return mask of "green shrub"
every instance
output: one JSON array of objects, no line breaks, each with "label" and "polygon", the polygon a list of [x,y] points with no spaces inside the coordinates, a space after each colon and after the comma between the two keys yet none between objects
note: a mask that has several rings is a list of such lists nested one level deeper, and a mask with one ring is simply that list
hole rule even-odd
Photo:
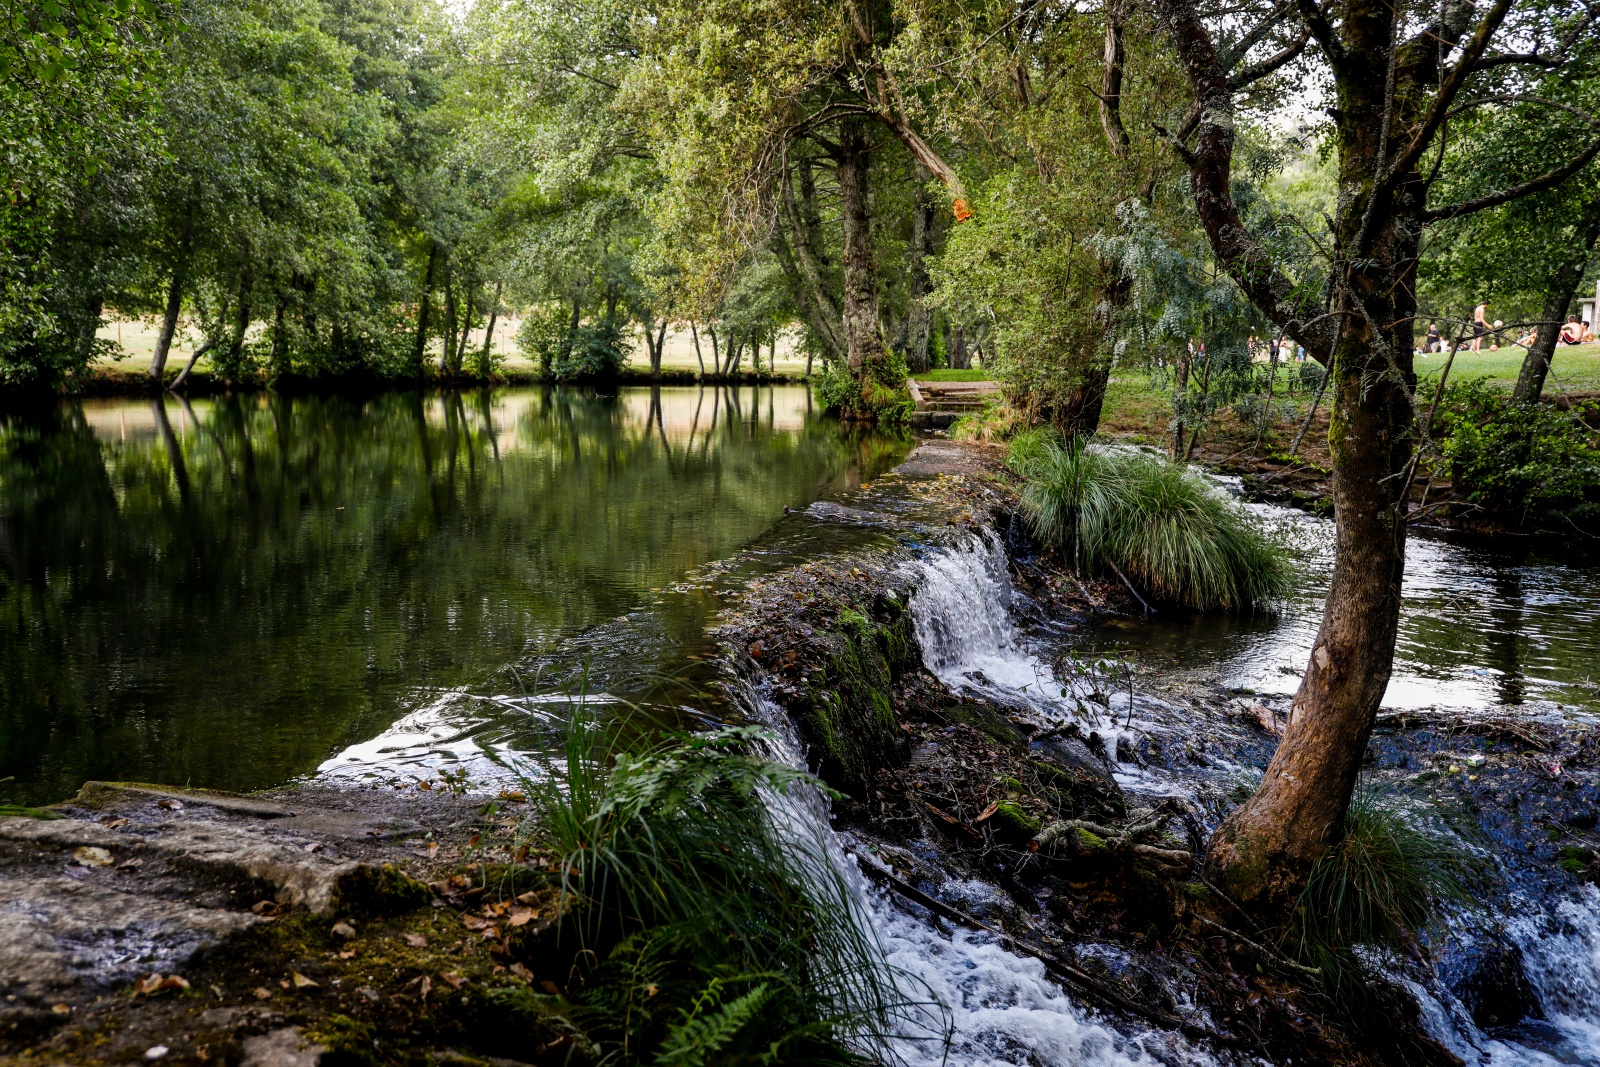
[{"label": "green shrub", "polygon": [[1453,485],[1468,501],[1517,524],[1563,516],[1584,528],[1600,525],[1600,440],[1574,416],[1546,405],[1521,403],[1479,378],[1449,388],[1439,416],[1443,457]]},{"label": "green shrub", "polygon": [[1009,462],[1027,481],[1021,500],[1021,513],[1037,537],[1069,555],[1078,567],[1091,573],[1119,571],[1155,599],[1205,610],[1240,610],[1265,603],[1287,592],[1292,574],[1287,548],[1269,537],[1262,524],[1200,474],[1154,453],[1064,442],[1053,430],[1035,430],[1018,436],[1012,443]]},{"label": "green shrub", "polygon": [[808,775],[757,754],[770,739],[759,727],[734,727],[654,741],[598,723],[578,709],[568,724],[563,761],[528,787],[534,803],[533,830],[561,855],[563,935],[578,938],[583,977],[571,1017],[593,1046],[622,1050],[618,1063],[860,1063],[857,1050],[888,1034],[901,996],[874,937],[863,925],[847,884],[804,828],[772,816],[765,800],[798,787],[827,789]]},{"label": "green shrub", "polygon": [[537,361],[544,376],[558,382],[610,378],[616,375],[630,354],[630,346],[617,323],[605,320],[595,324],[584,324],[572,329],[565,310],[552,306],[529,313],[519,328],[516,339],[519,350],[530,359]]},{"label": "green shrub", "polygon": [[875,362],[863,383],[844,362],[836,361],[828,365],[820,375],[814,375],[811,381],[818,403],[824,414],[876,423],[880,425],[900,425],[907,421],[914,406],[905,383],[909,372],[903,356],[890,350],[884,359]]}]

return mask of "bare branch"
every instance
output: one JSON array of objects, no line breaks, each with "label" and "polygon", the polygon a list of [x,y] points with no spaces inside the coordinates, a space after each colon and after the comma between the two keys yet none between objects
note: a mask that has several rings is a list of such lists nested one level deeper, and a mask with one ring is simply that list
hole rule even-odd
[{"label": "bare branch", "polygon": [[1299,36],[1279,51],[1253,64],[1249,64],[1233,73],[1229,79],[1230,88],[1236,90],[1243,88],[1273,73],[1303,53],[1312,36],[1310,28],[1302,28]]}]

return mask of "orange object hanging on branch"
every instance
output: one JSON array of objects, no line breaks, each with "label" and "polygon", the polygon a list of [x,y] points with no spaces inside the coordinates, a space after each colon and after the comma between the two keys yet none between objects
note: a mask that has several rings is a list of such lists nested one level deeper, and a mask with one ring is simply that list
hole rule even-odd
[{"label": "orange object hanging on branch", "polygon": [[953,201],[952,208],[955,219],[958,223],[966,221],[973,217],[973,213],[968,203],[965,198],[958,197]]}]

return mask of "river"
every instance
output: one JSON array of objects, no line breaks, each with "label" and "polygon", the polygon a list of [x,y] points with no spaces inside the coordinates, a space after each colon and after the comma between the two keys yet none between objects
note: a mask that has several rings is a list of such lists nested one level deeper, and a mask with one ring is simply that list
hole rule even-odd
[{"label": "river", "polygon": [[[542,746],[527,701],[581,690],[600,700],[648,701],[667,713],[721,715],[731,710],[708,693],[716,648],[705,631],[727,590],[756,574],[838,547],[890,539],[860,523],[831,523],[804,509],[877,477],[906,454],[906,440],[850,434],[814,416],[803,388],[628,389],[615,396],[541,388],[465,394],[389,393],[365,399],[255,395],[194,402],[86,402],[0,420],[0,598],[6,629],[0,664],[0,802],[46,802],[67,796],[89,777],[249,790],[303,777],[394,780],[493,775],[501,752]],[[1600,663],[1600,560],[1587,544],[1468,539],[1424,531],[1411,540],[1401,638],[1386,705],[1493,707],[1584,718],[1600,710],[1592,664]],[[998,539],[927,551],[911,567],[919,590],[912,604],[927,666],[950,685],[996,685],[1033,701],[1044,666],[1063,646],[1079,656],[1134,660],[1144,672],[1215,677],[1257,694],[1290,693],[1308,652],[1325,590],[1330,524],[1291,512],[1262,511],[1302,552],[1303,580],[1279,612],[1237,619],[1172,614],[1108,620],[1086,633],[1017,626]],[[1077,1005],[1041,969],[979,936],[938,931],[861,883],[861,900],[892,961],[938,995],[956,1028],[952,1044],[912,1040],[900,1050],[907,1061],[961,1064],[1219,1062],[1175,1036],[1112,1024]],[[1573,990],[1600,992],[1600,930],[1593,894],[1530,907],[1512,925],[1549,1020],[1538,1033],[1485,1035],[1440,993],[1420,990],[1438,1034],[1465,1056],[1506,1064],[1585,1063],[1600,1055],[1600,1013]],[[1167,789],[1148,777],[1125,788]]]}]

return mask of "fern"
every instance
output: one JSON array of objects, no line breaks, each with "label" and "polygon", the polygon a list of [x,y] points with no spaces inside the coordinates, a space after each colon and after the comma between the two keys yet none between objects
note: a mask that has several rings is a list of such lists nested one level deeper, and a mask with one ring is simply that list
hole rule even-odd
[{"label": "fern", "polygon": [[671,1027],[661,1044],[655,1059],[656,1067],[706,1067],[710,1056],[728,1046],[750,1023],[758,1018],[773,994],[765,982],[730,1002],[721,1003],[723,979],[713,979],[700,994],[681,1022]]}]

